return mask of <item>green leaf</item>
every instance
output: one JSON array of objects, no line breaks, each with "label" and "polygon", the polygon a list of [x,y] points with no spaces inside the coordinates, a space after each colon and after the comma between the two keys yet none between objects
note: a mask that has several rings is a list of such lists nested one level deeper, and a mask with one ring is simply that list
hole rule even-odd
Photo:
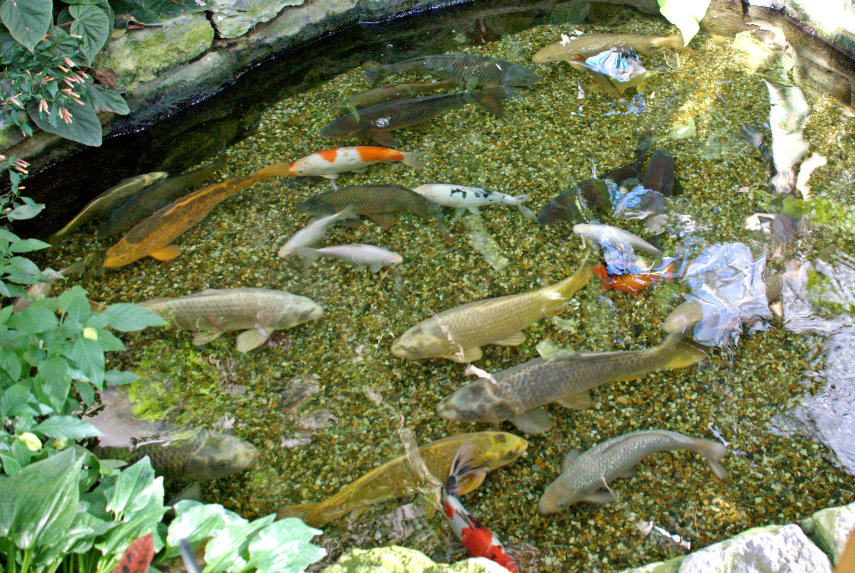
[{"label": "green leaf", "polygon": [[52,416],[39,424],[34,428],[33,432],[40,432],[46,436],[57,439],[78,440],[85,438],[102,436],[100,431],[94,426],[74,416],[62,415],[60,416]]},{"label": "green leaf", "polygon": [[102,141],[102,127],[95,111],[91,105],[87,103],[81,105],[72,102],[68,110],[71,115],[71,123],[66,123],[60,119],[55,125],[51,125],[47,118],[42,118],[38,110],[38,102],[33,100],[27,103],[27,112],[31,120],[42,130],[76,142],[91,146],[100,146]]},{"label": "green leaf", "polygon": [[0,369],[6,372],[10,379],[13,381],[19,380],[22,370],[22,366],[19,356],[11,349],[0,345]]},{"label": "green leaf", "polygon": [[95,392],[91,384],[85,381],[75,381],[73,385],[78,394],[80,395],[81,399],[86,406],[89,406],[93,404],[95,397]]},{"label": "green leaf", "polygon": [[46,308],[34,304],[19,313],[14,314],[8,319],[7,324],[10,328],[15,328],[28,334],[36,334],[52,330],[58,327],[59,323],[55,313]]},{"label": "green leaf", "polygon": [[110,385],[115,386],[127,385],[135,381],[141,377],[133,372],[121,371],[113,369],[106,372],[105,377],[105,382]]},{"label": "green leaf", "polygon": [[12,243],[10,246],[10,252],[17,253],[22,253],[35,251],[50,247],[50,244],[36,239],[25,239]]},{"label": "green leaf", "polygon": [[82,36],[82,45],[80,49],[81,54],[86,58],[86,62],[89,66],[109,38],[110,30],[110,21],[107,13],[98,6],[89,4],[76,4],[69,7],[69,13],[73,20],[70,29],[70,33]]},{"label": "green leaf", "polygon": [[241,571],[247,566],[248,558],[248,546],[251,538],[259,531],[274,521],[275,515],[271,514],[265,517],[246,524],[237,524],[228,526],[220,530],[208,543],[205,550],[205,564],[204,573],[217,573],[228,570]]},{"label": "green leaf", "polygon": [[138,305],[130,303],[120,303],[111,305],[102,313],[93,315],[92,320],[89,321],[89,325],[98,327],[109,326],[117,330],[124,332],[138,331],[151,326],[159,326],[163,325],[165,321],[157,314]]},{"label": "green leaf", "polygon": [[88,339],[81,336],[71,346],[68,351],[67,356],[71,359],[90,382],[99,387],[103,384],[103,379],[105,367],[105,362],[103,350],[97,341]]},{"label": "green leaf", "polygon": [[4,0],[0,9],[0,18],[15,40],[27,48],[30,52],[34,51],[35,46],[39,43],[47,32],[53,20],[52,13],[53,5],[52,0]]},{"label": "green leaf", "polygon": [[118,91],[104,88],[103,86],[97,85],[90,80],[84,86],[84,90],[89,100],[95,109],[99,111],[111,111],[121,115],[128,115],[130,111],[127,103]]},{"label": "green leaf", "polygon": [[249,522],[236,513],[226,509],[221,504],[204,504],[191,500],[183,500],[174,505],[176,518],[170,523],[167,536],[167,546],[166,557],[172,557],[179,554],[179,544],[181,539],[187,539],[188,543],[194,548],[227,526],[245,524]]},{"label": "green leaf", "polygon": [[64,531],[72,522],[76,513],[79,498],[78,477],[83,461],[82,457],[75,459],[75,452],[69,448],[44,460],[28,465],[15,475],[0,478],[0,496],[4,501],[0,506],[0,536],[8,539],[21,549],[48,547],[61,541]]},{"label": "green leaf", "polygon": [[123,341],[109,331],[101,329],[97,331],[98,333],[98,342],[105,352],[112,351],[118,351],[125,350],[126,348]]},{"label": "green leaf", "polygon": [[259,573],[302,573],[309,565],[318,561],[326,555],[326,550],[311,543],[312,537],[322,534],[323,531],[306,526],[299,518],[287,518],[271,524],[260,531],[256,537],[249,543],[249,552],[250,558],[248,566],[256,568]]},{"label": "green leaf", "polygon": [[38,204],[27,198],[22,198],[24,204],[16,207],[4,215],[11,221],[18,220],[25,220],[33,218],[41,212],[45,208],[45,204]]},{"label": "green leaf", "polygon": [[75,284],[75,286],[62,292],[59,297],[57,297],[60,309],[65,314],[64,323],[69,321],[73,324],[82,326],[83,321],[91,314],[91,306],[86,291],[81,287]]},{"label": "green leaf", "polygon": [[39,400],[50,405],[55,410],[59,412],[64,410],[70,389],[72,378],[68,364],[65,359],[59,356],[50,356],[38,364],[38,372],[36,378],[38,384],[34,389],[34,393]]},{"label": "green leaf", "polygon": [[22,468],[25,465],[13,455],[8,452],[0,452],[0,462],[2,462],[4,472],[9,475],[18,473]]},{"label": "green leaf", "polygon": [[148,457],[146,456],[125,470],[119,475],[114,487],[107,501],[106,510],[112,512],[119,520],[124,513],[132,514],[136,510],[143,508],[150,504],[153,498],[163,500],[163,492],[162,479],[155,479],[155,474]]},{"label": "green leaf", "polygon": [[679,28],[683,37],[684,45],[688,45],[689,42],[699,30],[699,23],[704,16],[710,3],[710,0],[658,0],[660,11],[664,17]]},{"label": "green leaf", "polygon": [[34,284],[42,281],[43,277],[38,267],[29,259],[22,257],[13,257],[8,263],[5,269],[7,276],[7,280],[20,284]]},{"label": "green leaf", "polygon": [[33,416],[38,415],[29,403],[32,395],[28,387],[23,384],[16,384],[4,390],[0,398],[0,414],[4,418],[8,418],[26,415]]}]

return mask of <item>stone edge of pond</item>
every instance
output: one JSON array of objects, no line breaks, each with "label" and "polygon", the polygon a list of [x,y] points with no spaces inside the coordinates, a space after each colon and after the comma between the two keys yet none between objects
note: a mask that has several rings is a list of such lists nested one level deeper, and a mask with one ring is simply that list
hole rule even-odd
[{"label": "stone edge of pond", "polygon": [[[737,570],[778,571],[811,571],[817,573],[831,573],[843,552],[850,534],[855,532],[855,503],[822,510],[796,523],[755,527],[726,540],[682,556],[636,568],[626,569],[620,573],[721,573]],[[370,549],[353,549],[342,555],[336,563],[324,569],[324,573],[355,573],[381,570],[391,573],[459,573],[500,572],[506,569],[484,558],[472,558],[449,564],[436,563],[418,550],[392,545]],[[663,543],[671,543],[662,537]],[[660,535],[654,532],[649,535]]]}]

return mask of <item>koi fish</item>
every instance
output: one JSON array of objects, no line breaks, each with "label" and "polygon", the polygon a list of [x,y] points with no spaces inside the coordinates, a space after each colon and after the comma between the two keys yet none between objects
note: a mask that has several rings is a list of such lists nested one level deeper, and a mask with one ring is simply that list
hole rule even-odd
[{"label": "koi fish", "polygon": [[361,170],[375,163],[388,162],[401,162],[405,165],[415,168],[423,168],[424,164],[418,153],[410,152],[403,152],[382,147],[364,146],[357,147],[344,147],[316,152],[295,161],[289,165],[289,174],[293,176],[319,176],[334,180],[343,172]]},{"label": "koi fish", "polygon": [[297,249],[301,247],[310,247],[319,243],[324,237],[329,228],[337,222],[341,220],[351,219],[351,220],[360,218],[353,210],[350,205],[344,209],[336,213],[320,217],[311,222],[305,227],[296,232],[278,251],[278,256],[284,258],[292,254],[295,254]]},{"label": "koi fish", "polygon": [[347,245],[338,245],[316,249],[308,247],[299,247],[294,251],[298,257],[302,258],[306,267],[312,266],[317,259],[322,256],[335,258],[354,265],[367,267],[375,273],[385,266],[392,266],[402,263],[403,259],[400,254],[373,245],[361,244],[349,244]]},{"label": "koi fish", "polygon": [[383,86],[353,95],[340,102],[336,107],[343,110],[351,111],[390,101],[412,98],[434,93],[456,86],[458,82],[451,80],[435,80],[428,82],[416,82]]},{"label": "koi fish", "polygon": [[452,463],[450,474],[441,491],[441,501],[443,510],[455,533],[472,557],[484,557],[501,565],[513,573],[519,573],[515,562],[505,551],[501,542],[490,530],[485,527],[465,509],[458,497],[458,482],[470,475],[484,474],[487,469],[483,466],[473,466],[473,459],[474,448],[471,442],[465,442],[458,450]]},{"label": "koi fish", "polygon": [[456,208],[464,208],[477,214],[479,207],[488,205],[501,204],[516,206],[527,219],[535,219],[534,213],[521,203],[532,199],[530,195],[524,194],[515,197],[501,192],[486,190],[481,188],[449,184],[426,184],[414,188],[413,191],[440,205]]},{"label": "koi fish", "polygon": [[447,79],[451,79],[463,86],[497,85],[520,86],[529,85],[539,81],[540,77],[528,68],[514,63],[489,57],[466,54],[445,54],[413,58],[392,64],[382,65],[366,70],[365,75],[368,82],[375,83],[389,75],[417,71],[432,73]]},{"label": "koi fish", "polygon": [[[592,273],[601,280],[603,281],[602,290],[607,290],[614,289],[631,294],[635,297],[641,291],[647,288],[652,284],[660,282],[662,279],[673,280],[677,261],[672,261],[659,270],[652,270],[649,272],[630,272],[623,274],[609,274],[606,267],[603,263],[598,264],[592,267]],[[631,264],[630,269],[635,267]]]},{"label": "koi fish", "polygon": [[583,60],[600,53],[613,48],[631,49],[645,55],[649,54],[651,48],[672,48],[686,53],[695,54],[695,51],[684,46],[683,37],[680,33],[665,37],[648,36],[635,34],[596,34],[586,35],[576,38],[563,37],[561,41],[550,44],[542,48],[532,56],[532,62],[537,63],[543,63],[559,61]]}]

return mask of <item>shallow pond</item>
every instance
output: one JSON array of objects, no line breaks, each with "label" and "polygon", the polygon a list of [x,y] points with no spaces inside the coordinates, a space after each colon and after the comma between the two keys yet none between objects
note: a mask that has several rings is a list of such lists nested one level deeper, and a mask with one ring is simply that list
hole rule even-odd
[{"label": "shallow pond", "polygon": [[[461,365],[441,360],[405,361],[390,354],[391,341],[409,327],[434,312],[482,298],[527,291],[567,276],[578,268],[585,248],[567,225],[542,228],[512,207],[482,208],[483,226],[508,264],[488,263],[467,235],[479,222],[445,213],[454,240],[447,245],[433,221],[405,215],[388,231],[368,222],[357,228],[335,227],[324,244],[369,243],[400,252],[405,263],[376,274],[325,258],[305,269],[298,258],[280,259],[276,250],[311,218],[294,207],[330,185],[320,178],[279,178],[261,182],[222,204],[176,241],[185,253],[166,264],[148,258],[110,273],[99,272],[97,258],[81,281],[93,300],[114,302],[183,295],[207,288],[258,287],[282,289],[314,299],[325,308],[324,318],[275,335],[272,343],[242,356],[230,334],[199,348],[181,330],[151,331],[126,338],[131,352],[114,360],[145,375],[133,392],[155,414],[180,404],[179,422],[208,426],[227,423],[262,451],[250,472],[204,487],[205,500],[220,502],[248,517],[266,515],[282,505],[320,500],[404,450],[400,430],[408,427],[420,443],[481,427],[448,423],[435,415],[436,402],[469,380]],[[687,550],[661,536],[642,537],[636,522],[649,521],[700,548],[756,525],[794,521],[822,508],[855,501],[855,484],[827,448],[805,437],[784,438],[770,432],[770,419],[805,392],[815,391],[804,372],[822,368],[821,336],[790,333],[774,318],[769,329],[743,336],[734,347],[714,350],[697,366],[602,386],[592,392],[594,407],[583,411],[548,407],[557,424],[549,433],[529,437],[528,451],[514,463],[494,472],[462,502],[515,552],[522,570],[611,571],[681,554]],[[389,164],[341,175],[338,184],[395,183],[411,188],[428,182],[451,182],[530,196],[534,210],[575,183],[631,161],[639,134],[648,128],[673,155],[682,190],[670,209],[693,218],[695,247],[739,240],[762,256],[767,236],[743,228],[744,217],[767,210],[768,173],[758,154],[736,138],[742,122],[755,123],[769,143],[769,95],[760,75],[770,78],[770,69],[753,70],[732,39],[701,32],[691,43],[697,56],[661,49],[642,59],[654,74],[641,97],[631,91],[622,101],[591,87],[588,77],[564,64],[531,65],[532,53],[572,30],[668,35],[675,31],[662,19],[615,7],[607,25],[540,25],[475,46],[461,35],[458,51],[492,56],[528,65],[543,77],[539,84],[517,89],[500,120],[474,105],[452,110],[433,120],[427,129],[395,131],[396,149],[422,152],[426,166],[420,170]],[[568,349],[595,351],[647,349],[663,340],[662,321],[689,290],[681,283],[660,283],[636,296],[602,289],[594,277],[560,315],[527,328],[525,342],[519,347],[487,346],[477,366],[493,372],[538,356],[535,345],[547,338]],[[579,504],[555,516],[540,516],[535,505],[546,485],[558,475],[565,454],[633,430],[661,428],[729,442],[728,483],[716,480],[700,456],[682,451],[647,457],[634,476],[611,483],[619,501],[604,505]],[[331,105],[370,86],[362,74],[367,65],[281,101],[263,113],[257,133],[228,148],[222,176],[238,175],[337,145],[367,144],[367,140],[324,140],[317,133],[337,115]],[[329,549],[328,563],[346,549],[394,542],[416,548],[441,561],[464,557],[440,513],[430,512],[434,497],[426,491],[408,511],[395,513],[402,502],[390,502],[326,525],[318,543]],[[852,182],[855,122],[839,101],[808,92],[812,113],[803,131],[812,151],[829,158],[810,180],[813,193],[839,211],[855,202]],[[778,270],[793,256],[807,260],[834,250],[854,251],[851,219],[847,224],[813,225],[785,255],[768,262]],[[51,251],[47,262],[56,269],[111,246],[93,233],[81,232]],[[685,242],[667,232],[659,238],[666,254],[677,252]],[[644,235],[638,221],[606,218],[602,221]],[[697,129],[694,136],[681,137],[690,119]]]}]

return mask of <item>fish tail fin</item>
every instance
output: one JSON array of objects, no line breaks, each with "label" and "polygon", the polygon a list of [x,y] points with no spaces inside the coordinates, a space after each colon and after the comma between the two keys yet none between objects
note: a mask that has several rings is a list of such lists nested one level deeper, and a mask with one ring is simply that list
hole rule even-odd
[{"label": "fish tail fin", "polygon": [[524,205],[522,203],[531,199],[531,196],[527,194],[522,194],[513,198],[517,201],[516,205],[524,217],[530,220],[536,220],[536,214],[530,209]]},{"label": "fish tail fin", "polygon": [[684,40],[681,32],[673,35],[654,40],[653,45],[655,47],[669,47],[688,54],[696,55],[698,52],[684,45]]},{"label": "fish tail fin", "polygon": [[704,456],[712,471],[720,480],[725,481],[727,477],[727,471],[719,461],[727,454],[727,448],[722,444],[712,440],[698,438],[693,440],[696,450]]},{"label": "fish tail fin", "polygon": [[277,517],[280,519],[288,517],[295,517],[300,518],[303,522],[312,527],[320,527],[328,521],[323,514],[324,505],[322,501],[315,503],[307,503],[287,506],[277,509]]},{"label": "fish tail fin", "polygon": [[317,250],[309,247],[297,247],[294,252],[297,256],[303,260],[304,267],[311,267],[320,256],[317,252]]},{"label": "fish tail fin", "polygon": [[421,154],[417,152],[402,152],[403,157],[402,162],[406,165],[413,168],[417,169],[421,169],[425,167]]},{"label": "fish tail fin", "polygon": [[366,69],[364,73],[365,78],[369,83],[373,84],[377,84],[381,80],[388,75],[388,70],[383,66],[379,64],[374,63],[373,67]]},{"label": "fish tail fin", "polygon": [[507,86],[491,86],[470,94],[471,100],[482,107],[497,118],[502,118],[504,115],[502,100],[514,96],[514,90]]},{"label": "fish tail fin", "polygon": [[254,172],[247,177],[253,178],[256,181],[277,176],[290,176],[290,162],[283,162],[267,166]]},{"label": "fish tail fin", "polygon": [[667,365],[667,370],[673,370],[685,368],[693,365],[703,360],[707,357],[707,353],[705,349],[687,339],[687,333],[684,331],[671,333],[664,344],[668,344],[670,338],[676,340],[673,353]]},{"label": "fish tail fin", "polygon": [[592,275],[592,269],[587,263],[591,250],[587,249],[584,257],[577,271],[572,276],[565,279],[556,285],[557,292],[566,300],[569,300],[579,290],[587,284]]},{"label": "fish tail fin", "polygon": [[640,171],[643,162],[653,145],[653,136],[652,131],[646,130],[640,134],[637,145],[635,149],[636,158],[635,165],[636,171]]},{"label": "fish tail fin", "polygon": [[445,484],[444,488],[447,494],[453,496],[458,496],[461,482],[468,479],[482,479],[487,470],[486,466],[473,466],[473,461],[475,449],[473,443],[468,441],[462,444],[458,450],[452,462],[448,479]]}]

